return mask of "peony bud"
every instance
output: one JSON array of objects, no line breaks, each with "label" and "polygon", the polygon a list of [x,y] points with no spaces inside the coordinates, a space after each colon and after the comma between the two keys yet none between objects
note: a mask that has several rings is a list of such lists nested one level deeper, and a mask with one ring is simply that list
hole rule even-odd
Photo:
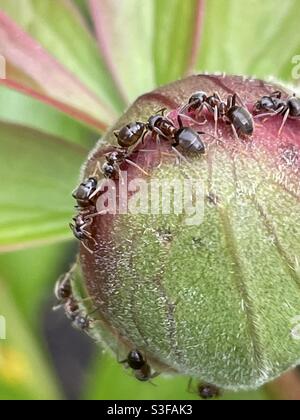
[{"label": "peony bud", "polygon": [[[89,332],[96,338],[100,338],[121,358],[133,349],[139,349],[145,356],[152,370],[187,375],[226,389],[245,389],[259,387],[299,363],[300,357],[300,177],[300,119],[288,118],[279,136],[283,115],[255,119],[254,135],[235,137],[231,125],[219,120],[216,133],[213,114],[206,108],[199,113],[180,109],[195,91],[217,92],[225,101],[229,94],[237,93],[250,112],[258,99],[279,89],[274,85],[255,80],[236,77],[200,75],[176,82],[140,97],[97,146],[89,157],[84,170],[84,179],[95,175],[103,178],[99,170],[117,142],[113,132],[134,121],[147,122],[148,118],[163,108],[167,108],[166,114],[178,128],[178,113],[189,114],[182,118],[183,124],[201,132],[205,153],[189,153],[169,140],[148,133],[119,166],[107,187],[98,198],[96,207],[88,211],[92,217],[85,227],[89,236],[81,243],[76,285],[84,286],[91,301],[82,301],[95,320]],[[158,186],[175,185],[173,195],[162,188],[163,202],[157,201]],[[109,203],[112,214],[104,214],[103,208]]]}]

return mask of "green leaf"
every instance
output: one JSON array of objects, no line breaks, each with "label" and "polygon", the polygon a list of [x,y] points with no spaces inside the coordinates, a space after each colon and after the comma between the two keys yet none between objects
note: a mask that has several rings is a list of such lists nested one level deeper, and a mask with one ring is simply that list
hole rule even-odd
[{"label": "green leaf", "polygon": [[[130,101],[158,85],[179,78],[193,67],[198,47],[198,42],[200,38],[204,0],[190,0],[186,1],[176,0],[149,0],[143,1],[143,8],[138,0],[124,0],[120,2],[113,2],[109,0],[89,0],[90,7],[97,33],[103,56],[116,82]],[[126,31],[125,36],[123,27]]]},{"label": "green leaf", "polygon": [[[107,104],[107,108],[111,107],[117,111],[121,111],[124,105],[105,65],[98,52],[96,43],[75,6],[70,1],[64,0],[55,3],[55,8],[52,0],[23,0],[20,2],[17,0],[0,0],[0,8],[6,13],[55,57],[69,70],[75,75],[96,95],[100,98],[103,103]],[[101,112],[99,117],[102,117]]]},{"label": "green leaf", "polygon": [[30,323],[35,330],[40,330],[41,318],[36,316],[43,308],[42,302],[49,293],[49,290],[53,290],[56,280],[62,272],[67,254],[70,250],[70,246],[63,243],[46,246],[41,246],[36,248],[23,250],[0,255],[0,276],[6,280],[6,284],[9,288],[14,297],[14,299],[19,311]]},{"label": "green leaf", "polygon": [[50,242],[71,238],[68,227],[68,223],[72,215],[73,201],[71,197],[71,191],[77,182],[78,170],[85,156],[85,149],[59,139],[19,126],[0,123],[0,143],[1,147],[0,162],[0,176],[3,181],[0,202],[0,251],[6,251],[39,243]]},{"label": "green leaf", "polygon": [[203,16],[204,12],[204,0],[190,0],[186,1],[176,0],[155,0],[155,17],[153,27],[154,40],[153,41],[153,51],[156,73],[156,81],[158,85],[166,83],[180,78],[188,72],[193,70],[200,40]]},{"label": "green leaf", "polygon": [[47,134],[50,134],[83,146],[89,149],[93,146],[98,135],[70,117],[52,108],[29,97],[0,85],[0,120],[14,124],[18,124],[39,130]]},{"label": "green leaf", "polygon": [[[50,55],[40,45],[21,29],[7,16],[2,12],[0,12],[0,48],[1,56],[6,68],[6,73],[5,78],[0,80],[0,84],[7,86],[34,97],[55,107],[86,123],[96,127],[100,130],[105,129],[107,122],[111,121],[112,117],[111,113],[104,106],[98,98],[91,92],[75,77],[61,65]],[[100,114],[102,119],[98,118]]]},{"label": "green leaf", "polygon": [[287,80],[292,80],[292,58],[299,49],[300,41],[298,36],[299,26],[300,2],[296,0],[268,0],[264,1],[256,0],[247,1],[233,0],[211,0],[206,3],[206,10],[203,41],[198,60],[197,70],[212,72],[219,71],[234,74],[254,75],[264,78],[271,75]]},{"label": "green leaf", "polygon": [[31,399],[58,399],[60,396],[55,380],[45,360],[44,356],[38,347],[36,342],[30,330],[30,326],[25,322],[7,287],[0,278],[0,314],[5,317],[6,325],[6,340],[0,340],[0,392],[2,397],[1,389],[3,388],[8,397],[13,398],[14,392],[22,398]]},{"label": "green leaf", "polygon": [[139,95],[153,88],[155,84],[155,72],[152,58],[152,44],[154,29],[153,15],[154,9],[152,0],[144,0],[141,8],[139,0],[127,0],[118,2],[107,0],[89,0],[90,8],[102,53],[108,67],[116,82],[122,91],[127,100],[131,102]]}]

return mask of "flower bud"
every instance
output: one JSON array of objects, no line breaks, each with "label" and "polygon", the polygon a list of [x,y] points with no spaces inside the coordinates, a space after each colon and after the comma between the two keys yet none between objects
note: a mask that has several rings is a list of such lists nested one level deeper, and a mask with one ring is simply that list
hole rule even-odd
[{"label": "flower bud", "polygon": [[[300,160],[300,119],[288,117],[280,134],[283,114],[254,118],[254,133],[249,135],[233,129],[227,116],[214,120],[214,108],[204,107],[194,110],[184,106],[194,92],[217,93],[225,103],[228,96],[237,93],[237,106],[246,107],[251,114],[259,99],[281,89],[285,100],[289,94],[280,87],[260,81],[237,77],[198,75],[160,88],[139,98],[90,154],[84,170],[84,179],[97,174],[100,185],[107,186],[98,194],[96,207],[90,210],[91,219],[86,228],[90,236],[81,243],[77,274],[91,301],[86,305],[95,320],[91,334],[105,342],[118,355],[126,355],[131,349],[139,349],[144,355],[152,370],[187,375],[226,389],[240,389],[255,388],[271,380],[297,364],[300,358],[300,197],[299,182]],[[118,142],[113,132],[134,121],[145,122],[165,107],[165,115],[178,131],[180,124],[198,132],[205,149],[200,153],[190,151],[173,135],[168,138],[145,128],[145,136],[124,155],[113,176],[105,180],[100,170]]]}]

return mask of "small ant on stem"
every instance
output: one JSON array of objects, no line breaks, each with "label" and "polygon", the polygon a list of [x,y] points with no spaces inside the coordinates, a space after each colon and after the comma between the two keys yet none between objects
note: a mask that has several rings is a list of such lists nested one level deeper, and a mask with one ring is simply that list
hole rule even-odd
[{"label": "small ant on stem", "polygon": [[[74,298],[73,293],[71,282],[71,271],[60,278],[56,283],[54,291],[55,295],[60,304],[53,308],[55,311],[63,306],[66,314],[67,318],[72,321],[72,326],[77,329],[84,331],[89,330],[93,321],[90,316],[91,315],[98,310],[98,308],[90,314],[85,315],[81,312],[78,301]],[[90,298],[87,298],[83,300],[90,300]]]}]

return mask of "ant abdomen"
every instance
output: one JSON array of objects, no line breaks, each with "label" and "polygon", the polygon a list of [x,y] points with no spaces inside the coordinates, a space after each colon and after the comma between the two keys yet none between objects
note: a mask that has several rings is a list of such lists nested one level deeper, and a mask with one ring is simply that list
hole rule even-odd
[{"label": "ant abdomen", "polygon": [[191,128],[187,127],[183,127],[176,132],[175,137],[175,142],[174,146],[179,146],[183,149],[189,152],[194,152],[202,154],[206,153],[205,152],[205,146],[202,140],[201,139],[200,134]]},{"label": "ant abdomen", "polygon": [[244,134],[248,136],[252,135],[254,130],[254,126],[252,117],[250,113],[246,108],[238,106],[232,106],[227,112],[227,116],[230,121],[233,125],[238,133]]},{"label": "ant abdomen", "polygon": [[143,134],[145,129],[145,124],[141,122],[133,122],[128,124],[122,128],[118,131],[115,131],[114,133],[118,141],[119,146],[123,148],[128,148],[136,144]]}]

